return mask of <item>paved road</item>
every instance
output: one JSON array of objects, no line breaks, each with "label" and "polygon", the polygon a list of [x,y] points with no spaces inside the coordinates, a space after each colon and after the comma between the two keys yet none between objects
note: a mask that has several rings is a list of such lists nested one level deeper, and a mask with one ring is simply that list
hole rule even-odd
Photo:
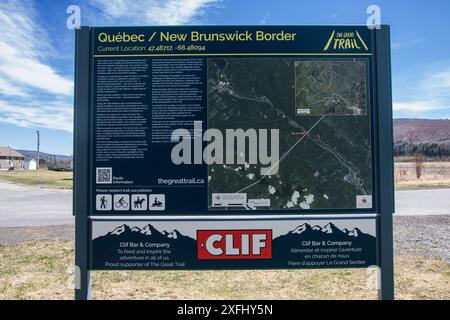
[{"label": "paved road", "polygon": [[[62,225],[70,225],[74,223],[74,219],[72,215],[72,190],[57,190],[15,185],[15,184],[0,181],[0,227],[22,227],[39,226]],[[450,215],[450,188],[448,189],[430,189],[399,191],[396,192],[396,215],[403,216],[411,215],[415,216],[432,215]]]},{"label": "paved road", "polygon": [[432,215],[450,215],[450,188],[442,188],[438,189],[431,189],[409,190],[396,191],[396,215],[411,215],[415,216]]},{"label": "paved road", "polygon": [[72,190],[63,190],[45,189],[34,187],[22,186],[6,182],[0,181],[0,227],[19,227],[38,226],[61,225],[73,224],[74,220],[72,213]]}]

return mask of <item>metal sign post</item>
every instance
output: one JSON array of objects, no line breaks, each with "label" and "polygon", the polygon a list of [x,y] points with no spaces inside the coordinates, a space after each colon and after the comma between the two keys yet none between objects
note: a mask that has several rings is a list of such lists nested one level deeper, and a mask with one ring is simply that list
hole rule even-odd
[{"label": "metal sign post", "polygon": [[391,86],[389,26],[374,31],[361,26],[174,26],[164,27],[84,27],[76,31],[74,193],[76,286],[75,299],[89,299],[90,272],[94,270],[233,270],[257,269],[364,268],[377,265],[381,271],[380,299],[394,299],[392,219],[394,210]]},{"label": "metal sign post", "polygon": [[73,205],[75,217],[75,296],[76,300],[88,300],[90,287],[89,260],[89,224],[88,215],[89,209],[88,205],[89,187],[89,150],[88,152],[90,123],[89,118],[90,96],[90,29],[84,27],[76,31],[76,32],[75,87],[74,140],[74,188]]},{"label": "metal sign post", "polygon": [[380,149],[379,156],[379,182],[380,216],[379,221],[380,249],[381,279],[381,286],[379,295],[380,299],[386,300],[390,300],[394,299],[394,273],[393,250],[393,230],[394,196],[393,138],[392,101],[391,86],[390,41],[389,30],[389,26],[384,26],[376,32],[377,62],[377,71],[378,77],[377,81],[378,93],[377,97],[378,102],[379,131],[378,136]]}]

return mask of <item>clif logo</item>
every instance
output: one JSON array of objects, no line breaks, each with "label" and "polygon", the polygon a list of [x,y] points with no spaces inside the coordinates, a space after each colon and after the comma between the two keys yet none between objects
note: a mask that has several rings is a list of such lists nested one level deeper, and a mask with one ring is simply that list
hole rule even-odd
[{"label": "clif logo", "polygon": [[333,31],[326,44],[323,50],[325,51],[334,50],[363,50],[367,51],[369,50],[365,42],[361,36],[358,31],[352,32],[339,32]]},{"label": "clif logo", "polygon": [[272,230],[197,230],[197,249],[198,259],[205,260],[250,259],[272,259]]}]

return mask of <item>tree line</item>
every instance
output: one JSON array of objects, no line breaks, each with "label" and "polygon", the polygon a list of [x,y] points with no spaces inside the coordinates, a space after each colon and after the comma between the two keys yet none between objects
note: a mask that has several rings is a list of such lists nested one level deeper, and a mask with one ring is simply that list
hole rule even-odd
[{"label": "tree line", "polygon": [[450,145],[442,143],[443,144],[435,143],[423,143],[415,144],[408,142],[403,141],[399,141],[394,144],[394,156],[414,156],[420,154],[426,157],[442,159],[450,157]]}]

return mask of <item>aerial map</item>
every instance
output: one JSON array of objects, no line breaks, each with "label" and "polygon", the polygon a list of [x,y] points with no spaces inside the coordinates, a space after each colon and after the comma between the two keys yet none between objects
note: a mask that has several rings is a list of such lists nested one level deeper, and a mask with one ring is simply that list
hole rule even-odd
[{"label": "aerial map", "polygon": [[366,65],[364,61],[295,61],[295,81],[297,115],[321,115],[325,114],[344,115],[364,115],[367,113],[366,84]]},{"label": "aerial map", "polygon": [[[227,129],[279,129],[279,158],[277,169],[262,175],[261,164],[250,164],[248,160],[241,164],[216,163],[208,165],[209,210],[217,209],[212,198],[218,194],[245,194],[247,201],[246,209],[296,210],[364,208],[368,203],[371,208],[372,183],[370,121],[368,114],[367,61],[350,59],[346,60],[254,59],[208,59],[208,128],[220,129],[223,133]],[[362,201],[361,207],[357,201]]]}]

